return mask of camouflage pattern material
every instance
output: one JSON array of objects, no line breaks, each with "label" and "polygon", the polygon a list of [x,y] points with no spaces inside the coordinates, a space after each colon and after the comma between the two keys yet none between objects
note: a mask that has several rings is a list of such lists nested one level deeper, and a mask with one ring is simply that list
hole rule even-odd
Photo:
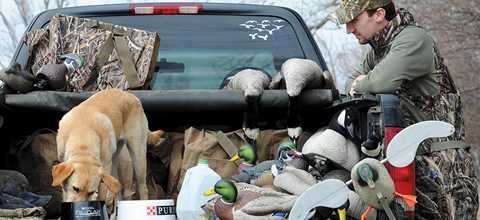
[{"label": "camouflage pattern material", "polygon": [[[151,80],[155,65],[158,52],[159,42],[159,38],[158,33],[149,32],[129,29],[125,27],[116,26],[117,29],[122,29],[123,32],[127,33],[125,37],[128,39],[128,48],[132,56],[138,74],[138,78],[145,89],[148,85],[144,83]],[[130,86],[122,70],[121,62],[118,56],[117,50],[114,51],[100,71],[97,84],[101,90],[109,88],[113,88],[128,89]]]},{"label": "camouflage pattern material", "polygon": [[336,9],[335,14],[337,19],[340,24],[345,24],[351,21],[356,17],[366,10],[379,8],[388,4],[392,2],[391,0],[341,0],[339,7]]},{"label": "camouflage pattern material", "polygon": [[478,184],[475,176],[474,165],[471,154],[463,149],[445,149],[447,150],[438,151],[425,155],[417,156],[416,163],[416,190],[417,196],[416,215],[416,219],[434,220],[465,219],[463,220],[476,219],[478,206],[477,188]]},{"label": "camouflage pattern material", "polygon": [[35,208],[30,208],[10,209],[0,209],[0,220],[41,220],[45,219],[46,213],[46,211],[41,207],[33,207]]},{"label": "camouflage pattern material", "polygon": [[[401,108],[408,125],[425,120],[439,120],[448,122],[454,125],[456,130],[454,134],[446,138],[430,139],[422,143],[419,150],[421,154],[416,157],[416,190],[418,202],[416,206],[416,219],[475,219],[478,208],[478,184],[472,161],[472,156],[467,147],[460,145],[464,143],[465,135],[462,107],[460,96],[435,43],[434,44],[434,73],[439,86],[439,94],[435,96],[412,96],[408,83],[404,83],[396,93],[401,100]],[[380,62],[389,51],[390,42],[408,25],[417,25],[412,15],[406,9],[399,9],[397,17],[391,21],[391,26],[378,33],[370,42],[375,51],[376,56],[376,62]],[[442,148],[434,147],[434,145],[443,144],[447,147]]]},{"label": "camouflage pattern material", "polygon": [[53,53],[49,44],[49,33],[47,29],[36,29],[27,33],[25,37],[25,42],[28,47],[27,58],[28,56],[27,70],[33,74],[37,72],[40,68],[40,67],[53,61],[56,63],[56,59],[57,55]]},{"label": "camouflage pattern material", "polygon": [[204,212],[201,216],[205,219],[212,220],[221,220],[215,212],[214,206],[215,204],[221,197],[220,195],[216,195],[215,197],[211,199],[201,207]]},{"label": "camouflage pattern material", "polygon": [[[43,65],[49,63],[59,63],[59,55],[73,53],[83,57],[86,65],[67,76],[67,91],[79,92],[84,91],[95,91],[110,88],[131,89],[140,88],[147,89],[155,66],[159,43],[159,34],[102,22],[94,20],[69,16],[58,15],[53,17],[46,29],[38,29],[27,33],[26,42],[29,49],[30,61],[27,67],[34,73]],[[136,75],[135,80],[138,80],[138,85],[129,85],[127,74],[128,64],[133,64],[133,71]],[[123,50],[119,44],[125,42],[127,54],[123,55],[118,52]]]}]

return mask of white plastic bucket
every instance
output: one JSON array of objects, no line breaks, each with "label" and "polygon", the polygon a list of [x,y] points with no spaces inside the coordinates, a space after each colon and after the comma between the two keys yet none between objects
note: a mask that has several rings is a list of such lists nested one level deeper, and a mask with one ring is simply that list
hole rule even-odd
[{"label": "white plastic bucket", "polygon": [[118,201],[116,207],[117,205],[117,220],[130,220],[134,219],[143,220],[176,220],[174,200],[167,199],[165,200],[138,200]]}]

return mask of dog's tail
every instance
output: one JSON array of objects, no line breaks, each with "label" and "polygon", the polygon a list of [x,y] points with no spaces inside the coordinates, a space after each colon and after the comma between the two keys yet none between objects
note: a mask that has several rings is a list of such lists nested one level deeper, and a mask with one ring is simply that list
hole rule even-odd
[{"label": "dog's tail", "polygon": [[163,130],[159,130],[151,132],[150,132],[148,137],[147,144],[150,145],[154,145],[158,143],[160,139],[161,138],[162,138],[165,133]]}]

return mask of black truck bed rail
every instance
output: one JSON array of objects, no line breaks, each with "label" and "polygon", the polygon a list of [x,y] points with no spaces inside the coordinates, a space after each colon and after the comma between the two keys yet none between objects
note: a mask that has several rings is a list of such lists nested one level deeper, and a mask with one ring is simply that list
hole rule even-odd
[{"label": "black truck bed rail", "polygon": [[[192,112],[225,111],[243,111],[247,105],[241,91],[223,90],[171,90],[157,91],[149,90],[147,91],[130,91],[140,99],[146,111],[151,112],[181,112],[185,113]],[[34,110],[44,110],[51,111],[66,112],[84,100],[91,96],[93,92],[76,93],[72,92],[42,91],[38,91],[25,94],[9,94],[5,95],[5,108],[24,108]],[[323,108],[331,106],[336,97],[333,91],[326,89],[305,90],[301,95],[301,100],[302,106],[309,108]],[[261,97],[260,102],[260,108],[264,108],[282,110],[286,110],[288,106],[288,96],[285,90],[266,90]]]}]

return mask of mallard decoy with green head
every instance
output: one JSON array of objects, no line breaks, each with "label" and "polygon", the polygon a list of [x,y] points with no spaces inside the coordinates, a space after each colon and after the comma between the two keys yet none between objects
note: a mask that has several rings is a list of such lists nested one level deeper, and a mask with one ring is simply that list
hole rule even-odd
[{"label": "mallard decoy with green head", "polygon": [[[255,150],[253,146],[247,143],[245,143],[238,149],[237,153],[230,158],[229,161],[234,162],[234,161],[241,160],[241,163],[247,166],[247,167],[251,167],[255,165],[257,160],[257,155]],[[243,167],[244,166],[241,166],[241,170]]]},{"label": "mallard decoy with green head", "polygon": [[218,217],[222,220],[233,220],[233,212],[240,209],[246,204],[251,201],[261,196],[261,194],[256,192],[250,191],[239,191],[233,182],[229,180],[224,179],[217,181],[213,188],[211,188],[203,194],[206,196],[215,195],[213,194],[218,194],[222,197],[216,201],[214,205],[214,210]]},{"label": "mallard decoy with green head", "polygon": [[217,197],[208,203],[209,211],[213,202],[213,208],[216,216],[222,220],[241,219],[256,219],[277,220],[286,219],[277,213],[287,213],[292,207],[296,198],[296,196],[280,192],[267,188],[259,187],[244,183],[234,183],[230,180],[222,179],[217,182],[214,187],[203,194],[207,196],[214,194],[219,194],[220,198]]},{"label": "mallard decoy with green head", "polygon": [[369,214],[371,207],[380,210],[384,210],[389,219],[395,219],[395,216],[390,207],[390,202],[397,196],[403,199],[410,206],[416,202],[415,196],[402,195],[395,192],[395,185],[390,175],[384,165],[378,160],[370,158],[365,158],[353,167],[351,174],[352,181],[355,191],[364,202],[370,206],[362,215],[361,219],[365,219]]},{"label": "mallard decoy with green head", "polygon": [[[254,184],[258,186],[272,185],[273,181],[272,166],[276,166],[274,169],[281,171],[286,164],[293,163],[298,157],[294,148],[295,145],[281,144],[278,150],[278,159],[274,160],[267,160],[255,165],[255,162],[257,157],[255,151],[251,145],[245,145],[241,147],[236,155],[230,161],[234,161],[240,158],[246,165],[239,167],[240,174],[231,178],[237,182],[242,182]],[[302,164],[298,162],[294,164]],[[262,180],[258,182],[257,180]]]}]

